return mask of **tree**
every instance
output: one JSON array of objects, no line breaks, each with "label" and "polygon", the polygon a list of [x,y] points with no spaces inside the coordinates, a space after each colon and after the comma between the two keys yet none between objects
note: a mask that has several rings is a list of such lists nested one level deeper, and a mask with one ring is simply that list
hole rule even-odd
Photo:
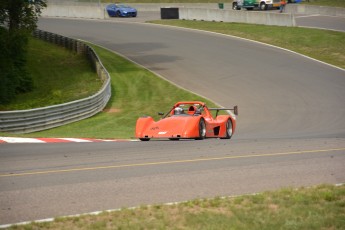
[{"label": "tree", "polygon": [[46,0],[0,0],[0,24],[7,24],[9,31],[18,30],[27,30],[32,32],[36,27],[38,16],[40,15],[43,8],[46,7]]},{"label": "tree", "polygon": [[26,53],[28,41],[28,38],[37,26],[38,17],[41,13],[41,11],[46,5],[46,0],[0,0],[0,83],[0,104],[5,104],[9,102],[14,98],[16,94],[30,91],[33,87],[32,79],[26,70]]}]

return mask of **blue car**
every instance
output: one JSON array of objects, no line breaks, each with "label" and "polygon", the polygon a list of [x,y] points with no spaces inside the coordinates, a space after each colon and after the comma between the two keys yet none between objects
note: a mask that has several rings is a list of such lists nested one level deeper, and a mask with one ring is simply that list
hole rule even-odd
[{"label": "blue car", "polygon": [[121,4],[109,4],[111,5],[107,5],[106,8],[107,11],[109,16],[112,17],[136,17],[137,15],[137,11],[136,9],[129,6],[128,6]]}]

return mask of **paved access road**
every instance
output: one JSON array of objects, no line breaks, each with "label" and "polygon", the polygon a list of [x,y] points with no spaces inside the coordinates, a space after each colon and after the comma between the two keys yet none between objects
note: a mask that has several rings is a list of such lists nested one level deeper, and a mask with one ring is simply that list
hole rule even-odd
[{"label": "paved access road", "polygon": [[306,186],[324,183],[343,183],[345,179],[345,71],[277,48],[217,34],[138,23],[125,23],[88,20],[42,19],[39,24],[40,29],[94,42],[122,54],[170,80],[186,88],[210,98],[225,107],[239,105],[238,131],[232,140],[178,141],[167,141],[67,144],[8,144],[0,146],[0,224],[138,205],[169,202],[198,198],[258,192],[288,186]]},{"label": "paved access road", "polygon": [[323,16],[325,15],[295,15],[296,23],[298,26],[305,27],[317,28],[324,29],[340,31],[345,32],[345,17]]}]

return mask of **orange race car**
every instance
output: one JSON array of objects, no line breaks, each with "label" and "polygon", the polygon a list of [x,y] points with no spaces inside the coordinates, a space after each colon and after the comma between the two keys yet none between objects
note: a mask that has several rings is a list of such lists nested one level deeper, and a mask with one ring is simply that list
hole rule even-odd
[{"label": "orange race car", "polygon": [[[138,138],[142,141],[148,141],[152,138],[167,138],[171,140],[188,139],[194,139],[201,140],[207,138],[215,138],[230,139],[235,131],[236,125],[236,115],[238,115],[238,109],[236,105],[233,109],[219,108],[208,108],[205,103],[198,101],[185,101],[176,103],[168,113],[158,113],[163,117],[158,121],[154,121],[152,117],[148,116],[140,117],[136,123],[136,138]],[[229,110],[229,114],[225,115],[217,115],[222,110]],[[214,117],[212,116],[211,111],[216,111]]]}]

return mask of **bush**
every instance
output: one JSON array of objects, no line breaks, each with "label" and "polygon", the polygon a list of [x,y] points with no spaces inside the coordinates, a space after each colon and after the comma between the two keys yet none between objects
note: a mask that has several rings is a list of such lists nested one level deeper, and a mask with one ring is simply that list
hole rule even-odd
[{"label": "bush", "polygon": [[0,90],[0,104],[6,104],[14,98],[16,94],[30,91],[33,87],[32,79],[26,70],[26,53],[28,41],[28,37],[36,27],[37,19],[41,12],[42,8],[46,7],[46,0],[37,0],[33,1],[29,0],[1,0],[0,3],[0,83],[1,81]]},{"label": "bush", "polygon": [[28,42],[27,34],[21,32],[11,33],[4,28],[0,28],[0,50],[3,52],[0,52],[0,83],[1,81],[0,90],[0,104],[6,104],[15,98],[16,94],[20,93],[27,92],[33,89],[33,85],[32,78],[26,70],[26,50]]}]

